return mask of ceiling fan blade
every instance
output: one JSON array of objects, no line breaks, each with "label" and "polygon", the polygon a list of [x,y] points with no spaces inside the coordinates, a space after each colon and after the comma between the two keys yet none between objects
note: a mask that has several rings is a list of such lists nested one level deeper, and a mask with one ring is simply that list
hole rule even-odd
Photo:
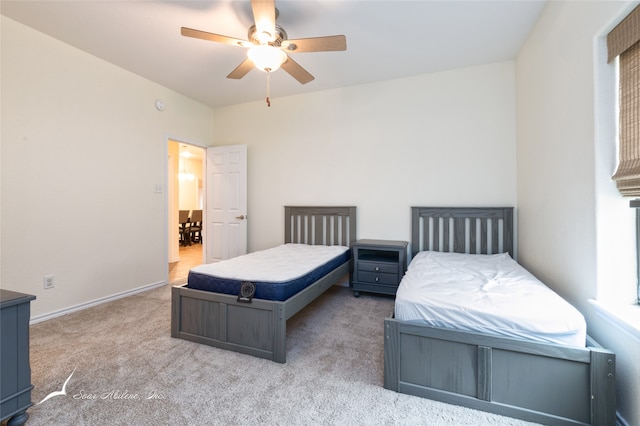
[{"label": "ceiling fan blade", "polygon": [[248,47],[252,45],[252,43],[248,41],[234,38],[198,30],[193,29],[185,27],[181,27],[181,34],[184,36],[196,38],[210,41],[228,44],[243,47]]},{"label": "ceiling fan blade", "polygon": [[314,80],[314,76],[308,72],[296,62],[292,59],[289,56],[286,61],[281,65],[282,70],[283,69],[298,81],[302,84],[305,84],[313,80]]},{"label": "ceiling fan blade", "polygon": [[247,58],[230,73],[226,78],[235,79],[240,79],[246,75],[254,66],[254,62]]},{"label": "ceiling fan blade", "polygon": [[256,28],[258,34],[265,33],[269,34],[269,39],[264,42],[274,41],[276,35],[275,30],[276,12],[274,0],[251,0],[252,9]]},{"label": "ceiling fan blade", "polygon": [[331,36],[297,39],[286,40],[282,42],[282,48],[291,53],[306,52],[331,51],[342,51],[346,50],[346,37],[343,35],[337,35]]}]

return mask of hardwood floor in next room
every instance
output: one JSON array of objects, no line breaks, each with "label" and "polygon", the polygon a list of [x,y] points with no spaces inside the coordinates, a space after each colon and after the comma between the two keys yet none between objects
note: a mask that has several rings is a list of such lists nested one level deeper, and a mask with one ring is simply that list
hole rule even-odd
[{"label": "hardwood floor in next room", "polygon": [[177,262],[169,263],[169,283],[179,283],[186,282],[189,270],[193,267],[203,263],[203,248],[202,244],[193,244],[189,246],[180,246],[179,251],[180,260]]}]

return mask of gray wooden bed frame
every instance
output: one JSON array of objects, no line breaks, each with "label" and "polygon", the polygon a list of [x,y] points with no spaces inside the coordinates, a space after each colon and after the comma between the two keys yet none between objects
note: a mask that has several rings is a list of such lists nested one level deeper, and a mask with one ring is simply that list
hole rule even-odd
[{"label": "gray wooden bed frame", "polygon": [[[281,363],[286,363],[286,321],[346,275],[352,272],[352,259],[285,301],[276,301],[253,299],[251,303],[238,302],[237,296],[192,289],[182,286],[173,286],[172,291],[171,336],[204,344],[272,360]],[[339,245],[350,246],[356,239],[356,207],[303,207],[285,206],[285,243],[300,243],[314,245]]]},{"label": "gray wooden bed frame", "polygon": [[[615,425],[615,354],[603,348],[587,335],[587,347],[583,348],[541,343],[427,326],[396,320],[392,316],[384,320],[384,387],[395,391],[549,425]],[[513,257],[513,208],[460,208],[412,207],[412,255],[422,250],[488,253],[509,252]]]}]

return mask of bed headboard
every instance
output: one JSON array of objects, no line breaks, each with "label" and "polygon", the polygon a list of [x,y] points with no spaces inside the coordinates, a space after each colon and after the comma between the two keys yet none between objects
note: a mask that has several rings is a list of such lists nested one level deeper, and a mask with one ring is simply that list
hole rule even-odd
[{"label": "bed headboard", "polygon": [[299,243],[313,245],[341,245],[350,247],[356,239],[356,207],[350,206],[343,207],[327,206],[285,206],[285,243]]},{"label": "bed headboard", "polygon": [[455,207],[451,208],[443,207],[412,207],[412,255],[415,256],[419,251],[426,250],[478,254],[494,254],[507,252],[514,258],[513,217],[513,207],[479,207],[475,208]]}]

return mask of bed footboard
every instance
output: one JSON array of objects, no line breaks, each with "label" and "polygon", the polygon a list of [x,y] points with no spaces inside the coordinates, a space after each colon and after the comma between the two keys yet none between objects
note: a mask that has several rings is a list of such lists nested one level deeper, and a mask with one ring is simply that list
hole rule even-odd
[{"label": "bed footboard", "polygon": [[237,296],[192,289],[182,286],[172,287],[171,336],[223,349],[230,350],[282,363],[286,363],[286,321],[350,272],[351,262],[347,262],[302,291],[283,302],[255,299],[250,303],[237,302]]},{"label": "bed footboard", "polygon": [[443,329],[405,322],[390,317],[385,319],[384,362],[384,387],[395,391],[549,425],[615,425],[615,354],[599,347],[580,348],[524,341],[494,336]]},{"label": "bed footboard", "polygon": [[235,296],[191,289],[184,287],[172,287],[171,336],[207,345],[269,359],[284,363],[286,346],[285,338],[286,332],[286,322],[283,318],[284,303],[280,302],[270,302],[255,299],[251,304],[238,302]]}]

